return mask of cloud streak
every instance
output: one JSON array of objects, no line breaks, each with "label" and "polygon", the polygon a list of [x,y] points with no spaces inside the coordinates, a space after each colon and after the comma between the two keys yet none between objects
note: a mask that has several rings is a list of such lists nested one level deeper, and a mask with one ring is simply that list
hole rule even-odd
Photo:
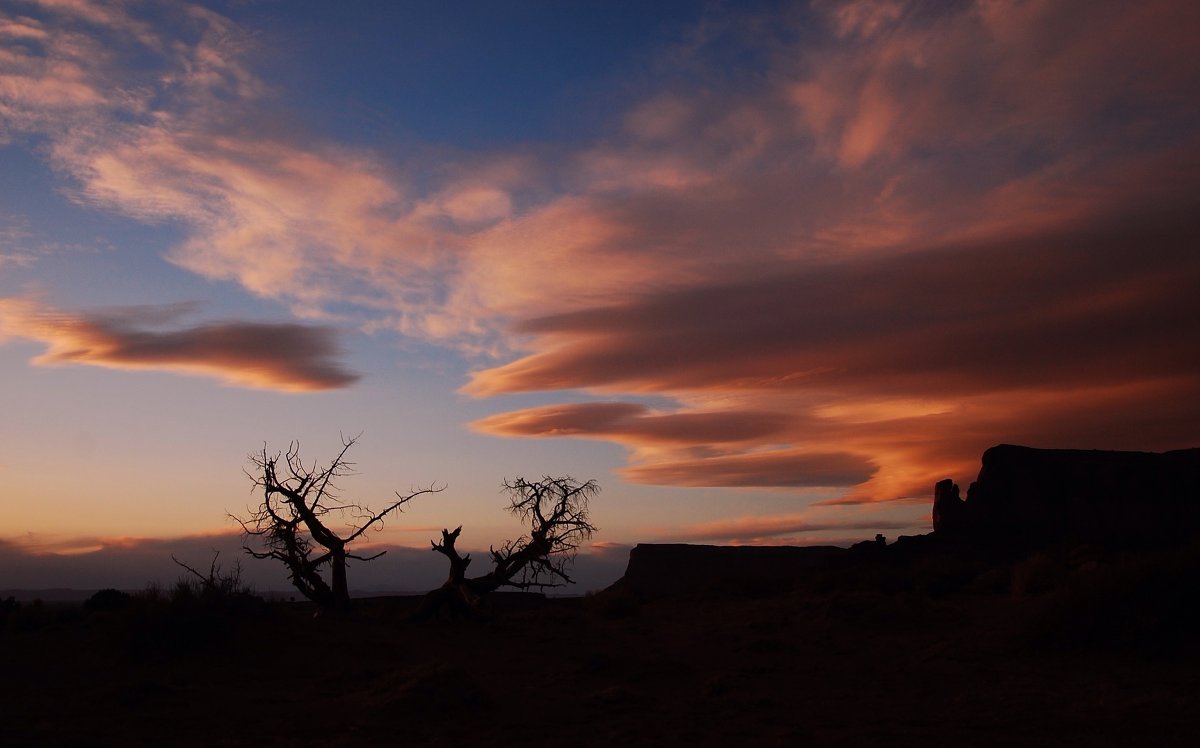
[{"label": "cloud streak", "polygon": [[0,335],[44,342],[48,349],[33,362],[43,365],[81,364],[131,370],[156,370],[208,376],[236,386],[292,392],[314,391],[348,387],[360,378],[337,361],[339,352],[334,329],[289,323],[225,322],[162,330],[185,311],[187,307],[140,307],[89,313],[71,313],[50,309],[25,299],[0,299]]},{"label": "cloud streak", "polygon": [[614,402],[610,403],[582,403],[535,408],[509,414],[498,414],[475,422],[473,426],[482,432],[512,436],[549,436],[634,437],[648,442],[706,444],[757,440],[781,432],[788,419],[783,414],[763,412],[659,414],[642,405]]},{"label": "cloud streak", "polygon": [[926,529],[912,522],[872,519],[864,519],[849,521],[822,521],[805,514],[791,514],[771,516],[744,516],[687,525],[661,533],[656,539],[660,542],[719,542],[723,544],[779,544],[782,536],[788,536],[787,541],[794,542],[801,539],[804,543],[827,542],[830,532],[839,537],[858,537],[866,531],[893,530],[918,530]]},{"label": "cloud streak", "polygon": [[621,471],[625,477],[635,482],[664,485],[724,487],[785,487],[804,488],[837,487],[859,484],[868,480],[876,468],[869,458],[848,453],[810,452],[800,449],[783,449],[721,455],[707,455],[675,461],[660,460],[648,465],[636,465]]},{"label": "cloud streak", "polygon": [[[1200,186],[1200,59],[1193,51],[1200,10],[1182,3],[989,2],[928,5],[859,0],[817,3],[777,14],[720,17],[671,58],[683,75],[617,116],[604,136],[582,146],[438,155],[438,167],[298,132],[270,115],[273,93],[245,64],[247,40],[226,18],[182,5],[171,33],[118,7],[62,2],[0,19],[5,54],[0,96],[6,138],[40,136],[78,201],[144,220],[178,223],[186,237],[168,255],[179,266],[289,304],[295,315],[388,330],[503,358],[480,365],[463,391],[478,397],[549,391],[600,393],[607,402],[563,404],[492,415],[473,427],[500,436],[596,438],[630,449],[629,480],[687,486],[835,487],[850,501],[921,496],[945,473],[964,478],[982,449],[997,441],[1049,442],[1049,446],[1168,448],[1192,443],[1200,393],[1196,289],[1200,280],[1195,244]],[[235,323],[168,330],[80,315],[41,321],[10,306],[9,333],[49,343],[43,361],[200,371],[245,385],[302,389],[348,385],[328,329]],[[726,71],[721,43],[754,53],[744,70]],[[628,401],[647,394],[675,403],[653,409]]]},{"label": "cloud streak", "polygon": [[528,320],[519,329],[540,337],[547,349],[506,365],[478,373],[466,390],[475,395],[583,387],[614,387],[650,391],[673,391],[719,387],[759,389],[859,388],[877,392],[957,393],[1014,388],[1045,382],[1081,385],[1117,381],[1142,374],[1185,375],[1197,368],[1196,352],[1173,344],[1198,334],[1192,289],[1200,276],[1200,262],[1193,251],[1194,204],[1102,225],[973,246],[955,245],[882,257],[862,257],[785,276],[657,294],[627,304]]},{"label": "cloud streak", "polygon": [[[993,440],[1043,440],[1057,432],[1073,444],[1138,447],[1136,438],[1112,438],[1120,423],[1137,423],[1136,437],[1145,448],[1176,445],[1194,437],[1186,404],[1200,388],[1200,356],[1183,342],[1200,336],[1200,312],[1192,290],[1200,284],[1200,263],[1193,252],[1195,209],[1184,206],[1093,225],[982,244],[957,244],[885,257],[862,257],[785,276],[645,296],[633,303],[528,320],[523,326],[544,349],[505,365],[477,373],[466,390],[478,396],[559,388],[668,394],[698,405],[656,418],[658,424],[674,424],[677,444],[718,442],[701,428],[710,418],[728,435],[747,429],[737,452],[721,451],[682,459],[657,449],[663,440],[635,426],[643,411],[630,405],[553,406],[490,417],[475,426],[497,434],[595,436],[625,443],[647,463],[628,468],[625,476],[639,482],[684,485],[770,486],[857,485],[868,479],[871,459],[885,464],[873,487],[884,498],[923,494],[941,470],[960,470]],[[697,412],[707,398],[727,403],[720,414]],[[889,455],[905,460],[908,478],[889,468]],[[1081,425],[1074,433],[1063,433],[1062,420]],[[771,429],[753,431],[766,412]],[[763,451],[761,445],[782,443],[792,447]]]}]

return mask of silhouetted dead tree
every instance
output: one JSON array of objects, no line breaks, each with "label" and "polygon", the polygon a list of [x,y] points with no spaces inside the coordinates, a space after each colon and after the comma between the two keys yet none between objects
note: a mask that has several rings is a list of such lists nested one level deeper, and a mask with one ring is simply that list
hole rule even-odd
[{"label": "silhouetted dead tree", "polygon": [[454,546],[463,527],[442,531],[441,542],[431,541],[432,550],[447,557],[450,564],[449,576],[443,586],[427,595],[417,615],[422,618],[437,614],[443,610],[470,615],[477,611],[484,596],[504,586],[522,589],[555,587],[574,582],[567,573],[579,547],[598,529],[589,520],[588,503],[601,489],[594,481],[579,482],[573,478],[544,476],[540,481],[529,481],[523,478],[502,482],[510,501],[508,510],[529,524],[529,532],[516,540],[506,541],[500,549],[490,548],[491,570],[481,576],[467,578],[466,571],[472,560],[469,554],[461,555]]},{"label": "silhouetted dead tree", "polygon": [[[419,495],[439,492],[445,488],[433,486],[404,495],[396,493],[397,500],[378,511],[340,500],[335,480],[352,473],[353,465],[345,457],[357,439],[343,439],[343,448],[327,467],[306,467],[299,455],[299,444],[293,441],[285,453],[269,454],[266,449],[250,455],[253,472],[246,471],[256,487],[262,489],[263,501],[247,518],[236,517],[247,537],[246,552],[258,559],[274,558],[286,565],[291,582],[304,596],[324,609],[346,609],[350,604],[346,570],[348,560],[371,561],[385,552],[365,557],[350,553],[349,545],[363,538],[368,530],[382,526],[385,518]],[[345,525],[340,534],[329,526],[335,521]],[[261,542],[262,550],[251,547],[250,541]]]},{"label": "silhouetted dead tree", "polygon": [[231,570],[226,572],[219,563],[219,551],[214,550],[208,573],[203,572],[171,555],[173,562],[188,572],[189,576],[181,577],[177,582],[172,596],[178,598],[193,597],[207,603],[220,603],[251,596],[250,586],[242,582],[242,567],[240,562],[235,561]]}]

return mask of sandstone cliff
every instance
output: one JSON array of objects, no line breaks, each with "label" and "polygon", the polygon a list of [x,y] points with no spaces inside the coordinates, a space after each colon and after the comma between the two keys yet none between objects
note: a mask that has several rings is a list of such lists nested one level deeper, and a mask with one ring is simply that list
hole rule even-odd
[{"label": "sandstone cliff", "polygon": [[748,587],[764,590],[774,587],[785,588],[802,575],[838,562],[847,549],[830,546],[795,547],[791,546],[724,546],[673,544],[639,544],[631,550],[626,574],[615,584],[613,588],[641,595],[679,594],[741,590]]},{"label": "sandstone cliff", "polygon": [[1004,538],[1034,542],[1064,540],[1099,542],[1174,542],[1192,536],[1200,519],[1200,448],[1157,453],[1090,450],[1037,449],[1011,445],[998,445],[985,451],[980,472],[963,501],[954,482],[945,479],[936,486],[933,513],[935,532],[941,535]]},{"label": "sandstone cliff", "polygon": [[1034,548],[1058,544],[1095,544],[1119,548],[1173,545],[1196,537],[1200,524],[1200,448],[1160,453],[1038,449],[1000,444],[984,452],[981,469],[965,500],[952,480],[941,481],[935,487],[932,534],[902,537],[887,545],[881,536],[848,549],[829,546],[810,547],[716,546],[676,544],[638,544],[631,552],[625,576],[611,588],[615,590],[650,596],[696,593],[785,590],[814,573],[859,568],[910,569],[939,557],[945,561],[943,571],[961,567],[973,573],[971,563],[1004,563]]}]

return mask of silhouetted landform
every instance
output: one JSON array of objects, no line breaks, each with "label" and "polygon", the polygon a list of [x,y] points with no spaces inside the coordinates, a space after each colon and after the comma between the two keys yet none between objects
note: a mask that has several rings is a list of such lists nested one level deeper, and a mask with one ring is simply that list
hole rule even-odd
[{"label": "silhouetted landform", "polygon": [[1200,448],[1160,453],[1042,449],[1000,444],[985,451],[979,475],[963,501],[958,486],[948,479],[935,484],[932,534],[900,537],[889,545],[881,535],[846,548],[827,546],[720,546],[673,544],[640,544],[631,550],[627,571],[609,590],[643,596],[793,589],[817,572],[836,572],[880,566],[917,576],[925,573],[914,566],[940,564],[938,585],[956,585],[1040,548],[1091,545],[1110,549],[1165,548],[1195,539],[1200,523]]},{"label": "silhouetted landform", "polygon": [[626,574],[609,589],[644,595],[682,594],[741,589],[750,584],[760,587],[775,585],[782,587],[790,586],[800,576],[838,564],[848,549],[831,546],[721,546],[678,544],[638,544],[631,550]]},{"label": "silhouetted landform", "polygon": [[28,589],[24,588],[0,589],[0,599],[5,599],[11,597],[19,601],[29,601],[40,600],[47,603],[81,603],[99,591],[94,589],[48,588]]},{"label": "silhouetted landform", "polygon": [[[1193,591],[1200,574],[1200,535],[1189,543],[1104,546],[1041,534],[1037,548],[989,530],[984,537],[942,528],[889,542],[880,536],[848,548],[639,545],[632,551],[625,578],[606,591],[572,599],[495,591],[479,617],[415,621],[423,595],[358,598],[352,611],[325,612],[313,601],[267,602],[194,573],[170,588],[95,591],[89,605],[53,605],[0,598],[0,702],[6,710],[0,746],[131,746],[135,745],[222,746],[472,745],[481,741],[536,746],[688,745],[1089,746],[1195,746],[1200,723],[1200,600]],[[1006,447],[987,466],[973,495],[1019,503],[1029,498],[978,493],[1030,481],[1042,487],[1062,476],[1009,475],[1023,459],[1005,461]],[[525,705],[549,705],[563,718],[547,729]]]},{"label": "silhouetted landform", "polygon": [[959,487],[947,478],[936,485],[933,512],[934,531],[940,535],[1032,545],[1065,541],[1111,544],[1178,543],[1194,534],[1200,515],[1200,448],[1157,453],[1091,450],[1041,449],[1003,444],[985,450],[977,480],[971,484],[965,500],[960,498]]}]

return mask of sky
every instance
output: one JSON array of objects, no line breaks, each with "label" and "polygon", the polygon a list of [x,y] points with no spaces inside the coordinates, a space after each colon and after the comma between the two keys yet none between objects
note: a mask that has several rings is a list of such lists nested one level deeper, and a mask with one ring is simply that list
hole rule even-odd
[{"label": "sky", "polygon": [[412,588],[441,581],[423,552],[441,528],[464,525],[460,546],[482,550],[522,531],[503,511],[502,479],[566,474],[601,484],[591,514],[600,531],[587,552],[597,585],[619,573],[629,546],[639,542],[819,544],[928,531],[933,483],[948,476],[966,485],[988,445],[1155,450],[1200,446],[1200,55],[1200,6],[1188,1],[768,2],[421,2],[0,0],[0,557],[0,586],[103,586],[98,579],[172,578],[171,549],[202,565],[214,548],[237,557],[236,515],[255,505],[247,455],[296,443],[307,462],[325,463],[356,436],[344,496],[376,507],[409,490],[440,485],[369,538],[396,560],[362,578],[379,587]]}]

